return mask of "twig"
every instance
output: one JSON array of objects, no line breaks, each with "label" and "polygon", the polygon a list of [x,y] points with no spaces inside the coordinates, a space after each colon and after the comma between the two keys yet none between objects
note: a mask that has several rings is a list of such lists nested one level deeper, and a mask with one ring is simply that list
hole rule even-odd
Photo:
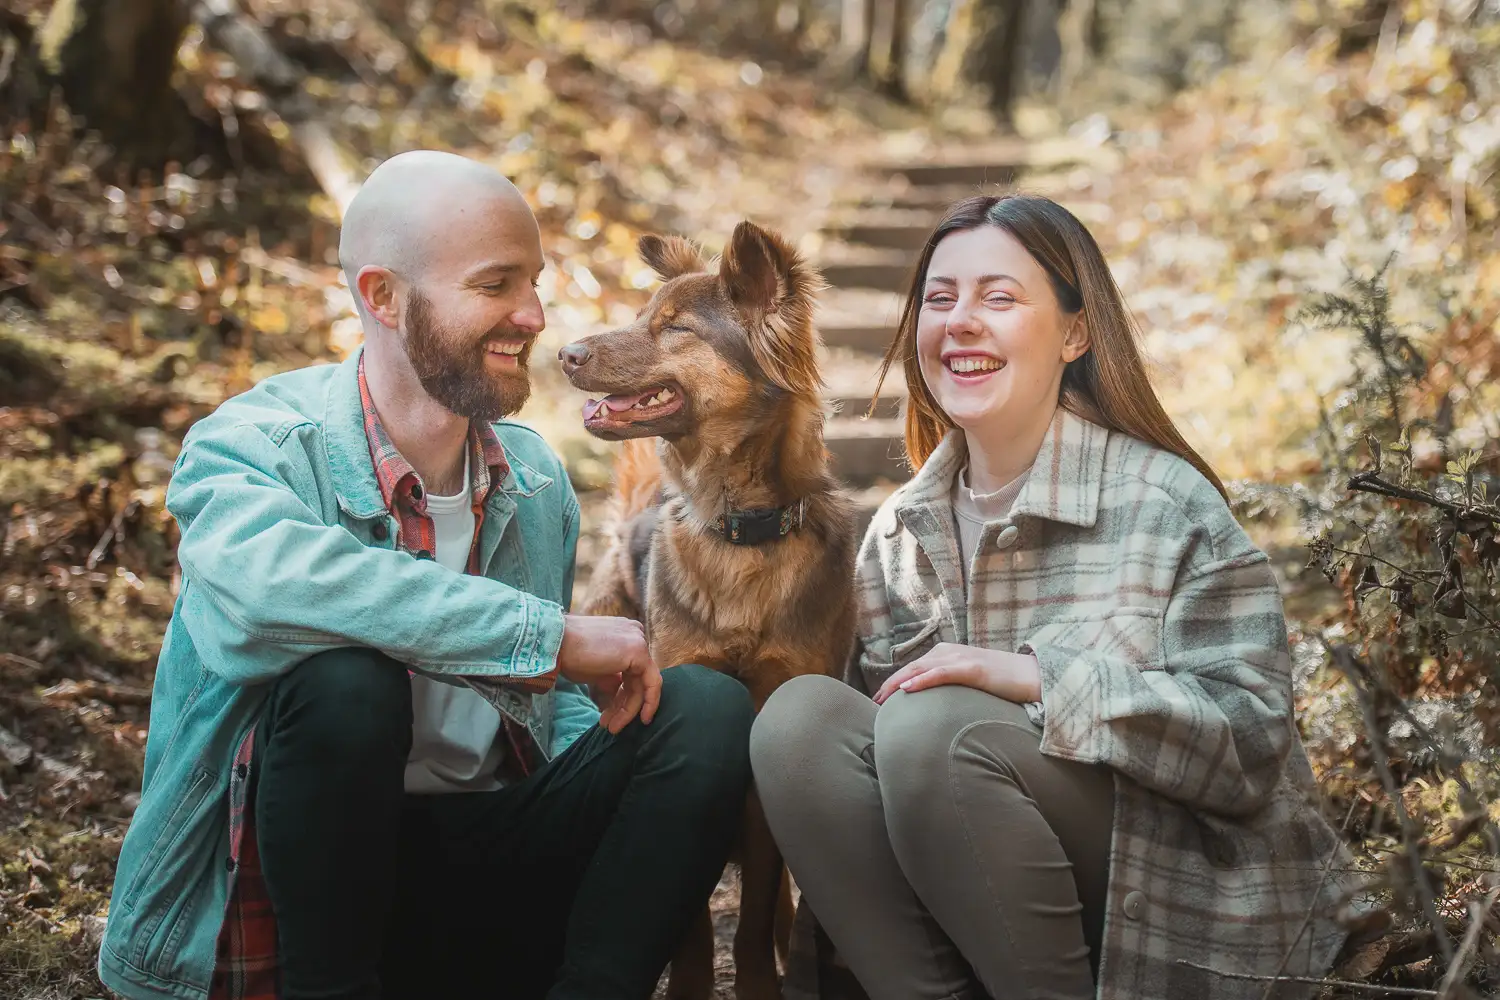
[{"label": "twig", "polygon": [[1438,997],[1437,991],[1428,989],[1386,986],[1334,979],[1296,976],[1272,976],[1223,970],[1184,959],[1177,959],[1175,963],[1226,978],[1260,982],[1308,984],[1322,986],[1334,986],[1344,989],[1379,993],[1388,995],[1422,997]]},{"label": "twig", "polygon": [[1458,951],[1448,968],[1438,990],[1440,1000],[1449,996],[1450,992],[1464,976],[1469,959],[1476,946],[1488,913],[1500,896],[1500,887],[1496,887],[1486,896],[1482,903],[1478,901],[1470,901],[1471,921]]},{"label": "twig", "polygon": [[31,675],[39,675],[45,671],[44,665],[33,659],[12,652],[2,652],[0,656],[0,662],[6,663]]},{"label": "twig", "polygon": [[1406,856],[1412,870],[1413,890],[1433,928],[1445,964],[1453,960],[1453,945],[1440,919],[1431,885],[1427,878],[1420,849],[1414,839],[1411,821],[1400,795],[1400,789],[1389,766],[1388,751],[1380,734],[1369,690],[1363,682],[1364,671],[1356,656],[1347,645],[1331,646],[1324,639],[1323,644],[1355,690],[1367,736],[1372,748],[1372,761],[1396,815]]},{"label": "twig", "polygon": [[1347,489],[1417,502],[1438,508],[1456,516],[1479,517],[1500,526],[1500,514],[1492,513],[1480,507],[1457,504],[1440,498],[1430,492],[1406,488],[1388,482],[1372,471],[1366,471],[1351,477],[1346,484]]},{"label": "twig", "polygon": [[[1268,985],[1261,1000],[1271,1000],[1276,986],[1275,979],[1284,973],[1294,951],[1309,927],[1318,909],[1318,903],[1316,899],[1310,906],[1298,931],[1284,953],[1272,980]],[[1332,869],[1333,862],[1344,845],[1343,837],[1358,802],[1351,802],[1337,837],[1322,866],[1325,884]]]},{"label": "twig", "polygon": [[97,699],[118,705],[148,705],[151,700],[151,691],[147,689],[92,681],[65,680],[41,692],[41,697],[45,699]]},{"label": "twig", "polygon": [[1441,575],[1439,571],[1416,569],[1409,569],[1371,553],[1363,553],[1331,545],[1330,550],[1340,554],[1363,559],[1368,559],[1382,564],[1403,574],[1419,578],[1429,578]]},{"label": "twig", "polygon": [[64,782],[76,780],[83,775],[83,768],[76,766],[65,765],[38,751],[6,729],[0,726],[0,753],[17,771],[33,764],[43,774],[59,782]]}]

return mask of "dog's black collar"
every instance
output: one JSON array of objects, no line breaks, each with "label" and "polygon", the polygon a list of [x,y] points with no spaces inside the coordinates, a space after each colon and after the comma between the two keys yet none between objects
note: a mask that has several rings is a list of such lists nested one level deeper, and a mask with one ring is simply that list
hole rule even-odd
[{"label": "dog's black collar", "polygon": [[779,540],[803,525],[805,517],[805,499],[790,505],[772,508],[727,509],[713,521],[713,529],[729,543],[737,545],[757,545]]}]

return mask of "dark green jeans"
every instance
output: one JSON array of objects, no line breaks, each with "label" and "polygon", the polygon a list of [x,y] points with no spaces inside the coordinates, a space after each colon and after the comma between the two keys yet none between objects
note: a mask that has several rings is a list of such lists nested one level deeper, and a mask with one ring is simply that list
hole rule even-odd
[{"label": "dark green jeans", "polygon": [[526,780],[495,792],[416,796],[403,792],[403,772],[411,741],[411,690],[404,667],[373,650],[349,649],[317,654],[277,682],[260,732],[255,807],[264,877],[277,921],[283,996],[289,1000],[362,1000],[442,997],[569,1000],[647,998],[684,932],[714,889],[738,828],[749,780],[748,737],[754,711],[739,682],[697,665],[666,670],[659,713],[648,727],[637,720],[615,737],[596,727]]}]

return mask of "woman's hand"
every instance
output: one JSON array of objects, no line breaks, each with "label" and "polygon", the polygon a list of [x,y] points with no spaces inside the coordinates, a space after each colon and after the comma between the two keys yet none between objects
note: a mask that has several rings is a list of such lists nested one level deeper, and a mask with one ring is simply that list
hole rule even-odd
[{"label": "woman's hand", "polygon": [[946,684],[956,684],[975,688],[1012,702],[1024,704],[1041,700],[1041,678],[1039,665],[1034,656],[951,643],[940,642],[927,652],[889,677],[876,693],[873,700],[880,705],[896,690],[911,692]]}]

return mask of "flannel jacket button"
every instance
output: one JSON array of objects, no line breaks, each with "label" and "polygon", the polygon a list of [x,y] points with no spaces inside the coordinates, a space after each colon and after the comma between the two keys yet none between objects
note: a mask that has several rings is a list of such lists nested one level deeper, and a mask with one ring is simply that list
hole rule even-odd
[{"label": "flannel jacket button", "polygon": [[373,526],[371,530],[372,537],[379,542],[383,542],[387,540],[389,536],[389,530],[386,524],[382,521],[377,521]]},{"label": "flannel jacket button", "polygon": [[423,549],[415,552],[414,554],[416,559],[423,560],[432,560],[435,558],[433,553],[427,550]]},{"label": "flannel jacket button", "polygon": [[1144,912],[1146,900],[1144,894],[1139,891],[1131,891],[1125,897],[1123,904],[1123,910],[1126,917],[1132,920],[1140,920]]},{"label": "flannel jacket button", "polygon": [[996,539],[996,545],[1000,550],[1004,550],[1008,549],[1014,545],[1019,535],[1019,530],[1015,525],[1010,525],[1001,530]]},{"label": "flannel jacket button", "polygon": [[225,862],[225,869],[229,872],[234,872],[237,866],[234,857],[226,857]]},{"label": "flannel jacket button", "polygon": [[410,492],[411,498],[415,501],[420,501],[423,496],[423,487],[419,484],[413,484]]},{"label": "flannel jacket button", "polygon": [[248,767],[246,763],[241,763],[236,766],[235,773],[240,779],[244,779],[248,773]]}]

